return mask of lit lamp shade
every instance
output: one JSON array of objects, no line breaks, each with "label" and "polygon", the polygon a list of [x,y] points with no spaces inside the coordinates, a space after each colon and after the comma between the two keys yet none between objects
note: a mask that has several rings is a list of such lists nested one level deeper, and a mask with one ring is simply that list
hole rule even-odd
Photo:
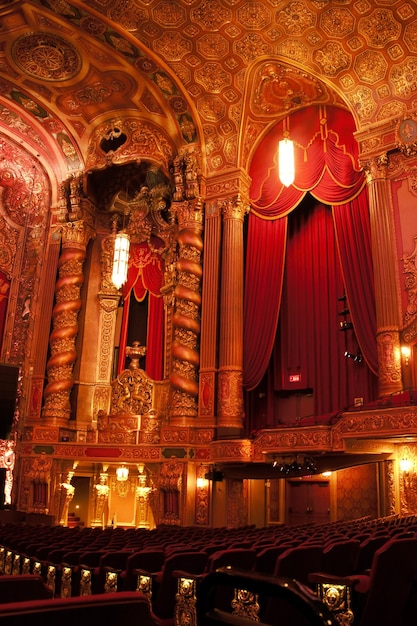
[{"label": "lit lamp shade", "polygon": [[127,276],[129,256],[130,240],[128,233],[121,232],[116,235],[115,239],[112,274],[112,281],[116,288],[119,289],[125,283]]},{"label": "lit lamp shade", "polygon": [[283,140],[279,141],[279,152],[278,156],[279,158],[278,169],[280,181],[287,187],[291,185],[294,181],[295,176],[294,153],[294,145],[293,141],[285,137]]},{"label": "lit lamp shade", "polygon": [[122,466],[116,468],[116,477],[118,481],[123,482],[127,480],[128,478],[129,472],[128,468],[123,465]]}]

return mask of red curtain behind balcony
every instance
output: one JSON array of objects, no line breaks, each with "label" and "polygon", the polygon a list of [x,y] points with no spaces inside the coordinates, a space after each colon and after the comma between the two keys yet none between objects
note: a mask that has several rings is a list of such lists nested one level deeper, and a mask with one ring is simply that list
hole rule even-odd
[{"label": "red curtain behind balcony", "polygon": [[124,301],[124,307],[120,342],[119,365],[119,372],[124,369],[128,331],[129,312],[131,292],[133,291],[135,297],[140,303],[148,295],[147,347],[146,356],[146,372],[152,380],[161,380],[163,376],[164,315],[163,300],[160,290],[163,283],[163,269],[160,256],[154,251],[163,244],[155,238],[152,242],[152,251],[147,243],[132,244],[130,249],[128,274],[126,283],[122,286],[122,294]]},{"label": "red curtain behind balcony", "polygon": [[[345,289],[360,349],[370,369],[376,373],[377,363],[375,333],[376,327],[369,219],[365,181],[357,161],[357,146],[354,136],[355,127],[350,113],[335,107],[311,107],[290,115],[289,121],[289,136],[295,142],[296,176],[294,184],[286,189],[279,181],[277,163],[277,146],[284,133],[283,121],[276,125],[263,139],[254,154],[250,173],[252,178],[251,197],[251,212],[249,216],[245,282],[244,321],[244,384],[249,391],[259,384],[267,369],[274,345],[280,309],[286,256],[288,216],[309,193],[321,204],[333,206],[335,248],[340,265]],[[321,254],[322,248],[329,245],[324,235],[316,232],[319,244],[315,254]],[[329,295],[319,288],[314,298],[323,297],[322,310]],[[292,290],[302,289],[304,284],[291,285]]]}]

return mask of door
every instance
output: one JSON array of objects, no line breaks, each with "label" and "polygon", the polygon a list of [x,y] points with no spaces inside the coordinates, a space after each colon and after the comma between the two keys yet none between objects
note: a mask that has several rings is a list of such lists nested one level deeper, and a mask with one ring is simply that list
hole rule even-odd
[{"label": "door", "polygon": [[286,525],[297,525],[309,523],[314,523],[318,524],[330,521],[330,490],[328,481],[318,481],[288,480],[286,484]]}]

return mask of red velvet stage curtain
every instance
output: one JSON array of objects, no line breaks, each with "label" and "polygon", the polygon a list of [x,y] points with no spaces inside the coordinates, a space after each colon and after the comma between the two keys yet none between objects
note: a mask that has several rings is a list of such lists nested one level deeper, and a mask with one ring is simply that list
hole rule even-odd
[{"label": "red velvet stage curtain", "polygon": [[333,207],[333,213],[335,229],[347,298],[347,303],[354,326],[361,352],[370,369],[376,374],[378,370],[377,351],[375,338],[376,324],[376,315],[374,297],[374,284],[370,228],[367,193],[363,192],[349,203]]},{"label": "red velvet stage curtain", "polygon": [[[244,341],[244,357],[245,368],[248,374],[247,383],[251,388],[251,380],[255,383],[262,378],[268,364],[275,339],[275,333],[270,330],[276,329],[280,307],[281,291],[285,257],[287,217],[274,221],[258,220],[257,228],[249,229],[247,243],[247,258],[254,259],[262,259],[261,269],[256,262],[246,264],[245,289],[250,292],[250,297],[244,297],[245,336],[252,339]],[[263,303],[262,310],[262,317],[260,317],[259,302]]]},{"label": "red velvet stage curtain", "polygon": [[[268,280],[275,253],[282,277],[282,255],[285,248],[285,229],[281,227],[281,239],[279,245],[274,237],[272,247],[269,241],[268,225],[289,215],[308,193],[324,204],[351,207],[355,212],[354,224],[359,225],[364,221],[363,231],[369,231],[366,197],[365,180],[357,162],[357,146],[353,135],[355,128],[351,115],[342,109],[321,106],[308,108],[291,115],[289,123],[289,137],[295,141],[296,175],[294,184],[287,189],[279,182],[277,164],[277,146],[284,133],[284,123],[277,124],[263,139],[254,154],[250,172],[252,178],[251,195],[251,211],[248,224],[248,246],[246,255],[244,341],[244,384],[248,390],[253,389],[259,384],[265,372],[265,366],[271,354],[276,332],[278,313],[271,305],[279,307],[282,282],[272,287],[273,279]],[[365,292],[358,288],[358,284],[348,280],[349,271],[344,271],[346,281],[345,290],[355,287],[360,304],[352,297],[348,299],[355,311],[355,323],[363,325],[363,332],[358,332],[367,362],[373,368],[376,349],[373,344],[375,333],[374,294],[369,253],[366,259],[367,267],[365,271],[369,278]],[[343,265],[355,259],[357,268],[360,262],[358,254],[363,244],[370,247],[366,237],[349,242],[348,233],[353,234],[355,226],[345,227],[345,238],[338,217],[343,221],[344,210],[335,210],[340,256]],[[366,322],[360,318],[364,311],[368,313]],[[350,204],[359,196],[363,196],[357,204]],[[269,355],[263,351],[270,346]],[[368,343],[364,339],[365,333],[369,338]],[[351,256],[348,260],[348,248]]]},{"label": "red velvet stage curtain", "polygon": [[122,288],[122,295],[124,302],[123,316],[120,343],[120,349],[118,367],[119,372],[123,370],[125,366],[126,351],[131,291],[139,302],[143,301],[147,294],[149,295],[149,306],[148,311],[147,334],[146,372],[152,380],[161,380],[163,376],[164,315],[163,310],[163,300],[160,290],[163,283],[163,270],[161,258],[156,251],[163,244],[157,240],[152,240],[152,251],[147,243],[131,244],[127,281]]},{"label": "red velvet stage curtain", "polygon": [[0,271],[0,348],[1,348],[4,329],[7,313],[9,298],[10,282],[6,274]]},{"label": "red velvet stage curtain", "polygon": [[296,388],[310,388],[314,390],[314,411],[316,415],[325,415],[352,404],[355,397],[363,397],[365,401],[373,399],[375,391],[375,378],[364,362],[358,362],[344,356],[346,351],[357,356],[359,348],[354,330],[340,331],[339,327],[340,317],[339,312],[347,305],[337,299],[345,293],[334,229],[331,208],[315,201],[308,203],[303,203],[290,215],[286,265],[278,333],[278,349],[274,349],[274,390],[294,391],[294,384],[289,381],[289,375],[296,373],[302,377]]}]

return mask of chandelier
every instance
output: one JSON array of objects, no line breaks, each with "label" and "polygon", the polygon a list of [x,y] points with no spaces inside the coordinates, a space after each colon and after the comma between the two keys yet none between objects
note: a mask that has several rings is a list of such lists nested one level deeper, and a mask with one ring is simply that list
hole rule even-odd
[{"label": "chandelier", "polygon": [[122,231],[117,233],[115,237],[112,276],[112,281],[116,288],[120,289],[125,282],[127,278],[129,256],[130,238],[126,232]]}]

